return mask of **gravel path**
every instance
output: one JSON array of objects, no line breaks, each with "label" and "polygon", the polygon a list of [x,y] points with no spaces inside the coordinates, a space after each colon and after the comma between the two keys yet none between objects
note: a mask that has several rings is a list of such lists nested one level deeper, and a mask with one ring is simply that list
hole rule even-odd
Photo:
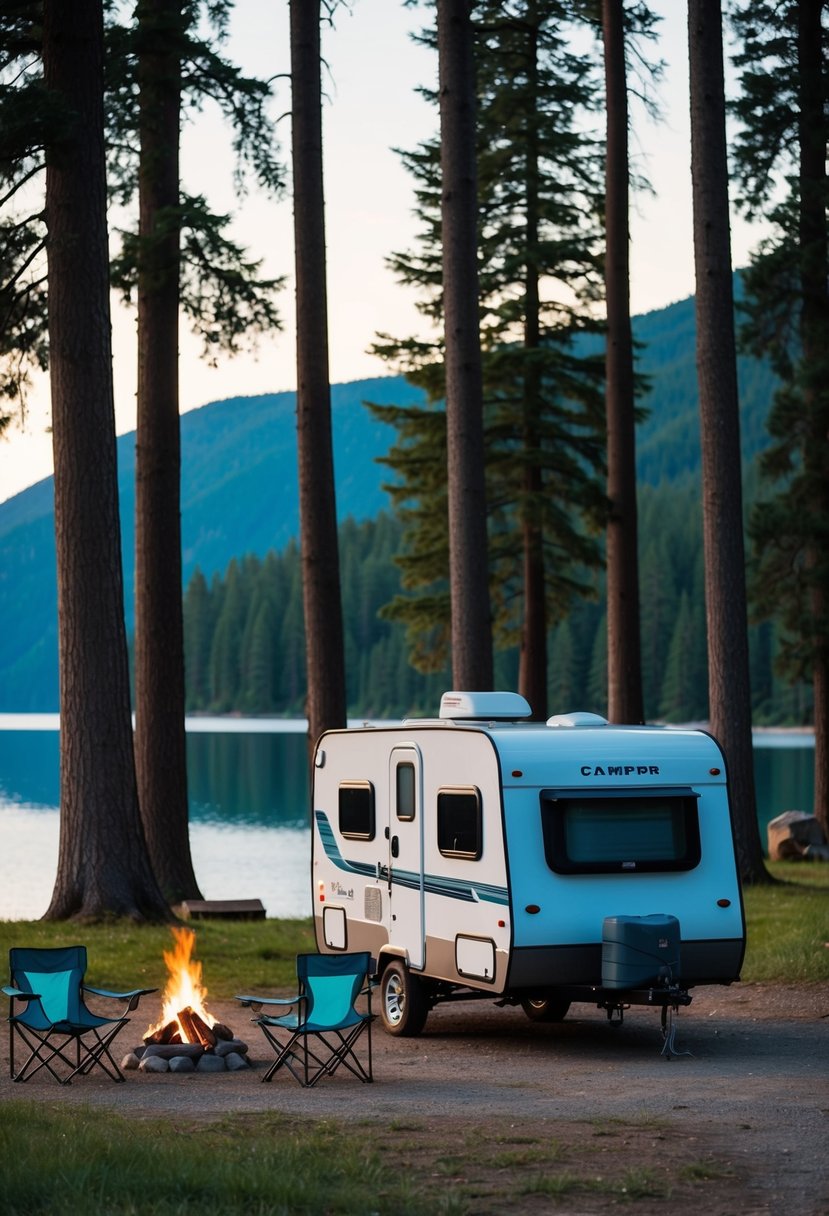
[{"label": "gravel path", "polygon": [[[415,1119],[443,1135],[447,1126],[531,1121],[535,1126],[575,1127],[601,1119],[640,1128],[651,1125],[697,1139],[736,1168],[742,1181],[722,1211],[813,1216],[829,1215],[829,994],[825,987],[786,988],[739,984],[729,989],[696,989],[691,1006],[679,1012],[676,1048],[693,1054],[662,1059],[658,1011],[631,1008],[621,1028],[608,1025],[605,1013],[587,1005],[574,1006],[565,1022],[554,1025],[531,1024],[520,1009],[498,1009],[488,1002],[447,1005],[433,1011],[420,1038],[396,1040],[377,1027],[373,1036],[375,1085],[362,1086],[341,1074],[306,1092],[285,1074],[266,1086],[258,1083],[268,1059],[260,1032],[248,1024],[249,1011],[230,1003],[209,1004],[212,1013],[250,1043],[253,1069],[229,1074],[128,1075],[123,1086],[92,1076],[64,1088],[41,1076],[21,1087],[10,1083],[5,1041],[0,1101],[22,1097],[116,1109],[121,1115],[215,1117],[234,1112],[276,1111],[305,1117],[388,1122]],[[129,1026],[121,1035],[119,1056],[137,1041]],[[653,1140],[653,1153],[659,1154],[661,1136]]]}]

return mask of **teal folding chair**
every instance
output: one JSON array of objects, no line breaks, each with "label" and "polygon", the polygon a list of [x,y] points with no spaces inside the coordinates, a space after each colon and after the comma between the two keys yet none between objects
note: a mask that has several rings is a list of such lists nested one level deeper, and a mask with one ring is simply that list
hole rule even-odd
[{"label": "teal folding chair", "polygon": [[[283,1065],[304,1086],[313,1086],[324,1076],[332,1076],[342,1065],[363,1083],[373,1081],[371,1047],[371,976],[375,963],[368,952],[331,955],[307,954],[297,956],[298,994],[290,999],[238,994],[236,999],[259,1014],[251,1020],[260,1027],[277,1056],[261,1079],[269,1082]],[[294,1010],[277,1016],[263,1011],[267,1006]],[[366,1038],[364,1059],[358,1058],[357,1045],[364,1034]],[[365,1010],[358,1010],[357,1003],[363,997]]]},{"label": "teal folding chair", "polygon": [[[87,964],[87,950],[83,945],[59,948],[11,948],[10,953],[10,983],[1,989],[10,1000],[10,1074],[13,1081],[26,1081],[44,1068],[60,1083],[68,1085],[75,1076],[87,1074],[97,1065],[114,1081],[124,1081],[124,1077],[110,1052],[111,1043],[129,1020],[125,1015],[136,1008],[141,997],[158,989],[137,989],[123,994],[90,987],[83,982]],[[119,1017],[104,1017],[90,1011],[84,1001],[84,993],[128,1003]],[[29,1054],[22,1066],[15,1072],[15,1041],[21,1040]]]}]

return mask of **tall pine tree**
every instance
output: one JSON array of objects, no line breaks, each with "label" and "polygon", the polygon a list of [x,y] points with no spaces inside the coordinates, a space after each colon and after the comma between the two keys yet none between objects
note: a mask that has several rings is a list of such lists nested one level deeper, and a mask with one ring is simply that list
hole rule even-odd
[{"label": "tall pine tree", "polygon": [[439,75],[442,263],[446,417],[447,506],[453,686],[462,689],[487,689],[493,684],[492,646],[487,559],[486,497],[480,325],[478,305],[476,107],[476,87],[471,16],[472,0],[437,0],[437,32]]},{"label": "tall pine tree", "polygon": [[719,0],[689,0],[688,13],[694,249],[696,278],[697,360],[701,430],[705,580],[708,662],[709,716],[712,732],[723,747],[728,762],[733,819],[741,880],[760,883],[768,879],[757,827],[751,724],[740,434],[730,236],[721,9]]},{"label": "tall pine tree", "polygon": [[[476,7],[478,251],[491,590],[497,644],[521,646],[519,686],[539,718],[547,714],[547,636],[577,594],[590,589],[584,570],[597,561],[597,547],[583,523],[601,518],[604,500],[594,477],[602,464],[600,362],[576,354],[572,338],[588,324],[586,304],[600,293],[598,150],[579,124],[585,103],[595,97],[598,84],[590,62],[573,53],[567,43],[565,5],[533,2],[481,4]],[[446,429],[441,403],[446,390],[443,347],[439,341],[393,340],[383,334],[376,348],[430,394],[429,407],[377,411],[398,428],[398,440],[387,460],[398,475],[392,498],[404,509],[407,550],[401,561],[405,594],[392,605],[391,614],[406,621],[416,641],[415,661],[425,668],[437,668],[445,661],[446,611],[445,481],[439,467]],[[443,317],[440,196],[435,144],[428,142],[404,158],[415,178],[423,235],[418,249],[393,255],[391,263],[401,279],[422,289],[421,311],[436,323]]]},{"label": "tall pine tree", "polygon": [[815,814],[829,837],[829,478],[829,256],[826,161],[829,20],[825,0],[756,0],[738,5],[733,18],[741,46],[736,61],[742,88],[735,107],[741,125],[734,149],[742,202],[750,213],[765,215],[773,228],[745,275],[749,314],[743,335],[753,351],[768,355],[782,383],[769,416],[770,446],[761,460],[768,493],[750,518],[754,549],[753,601],[759,615],[777,617],[785,628],[780,664],[793,680],[811,680],[815,737]]},{"label": "tall pine tree", "polygon": [[602,0],[602,29],[604,52],[607,134],[605,177],[605,271],[607,327],[606,346],[607,491],[609,503],[606,546],[607,615],[608,715],[612,722],[641,723],[644,719],[641,661],[638,537],[635,449],[635,386],[633,341],[630,311],[629,218],[630,168],[628,138],[629,121],[626,40],[631,20],[626,10],[625,0]]},{"label": "tall pine tree", "polygon": [[[114,157],[120,194],[129,197],[137,177],[139,221],[137,237],[128,236],[116,271],[123,291],[136,291],[138,342],[136,456],[135,750],[141,812],[156,874],[171,903],[199,895],[190,857],[186,757],[180,513],[180,454],[178,376],[179,315],[182,308],[209,337],[210,345],[234,351],[241,341],[278,324],[272,296],[277,283],[265,279],[224,234],[226,218],[213,216],[203,201],[188,200],[180,182],[179,145],[184,104],[200,104],[206,96],[218,99],[230,117],[238,150],[251,162],[261,184],[274,191],[280,186],[280,172],[272,156],[273,134],[262,108],[270,86],[244,76],[195,34],[204,6],[200,0],[139,0],[131,29],[111,31],[111,39],[127,53],[116,59],[112,74],[129,100],[134,76],[138,94],[138,165],[123,153]],[[217,10],[221,39],[227,19],[225,10]],[[121,121],[135,122],[128,103]]]},{"label": "tall pine tree", "polygon": [[292,112],[292,146],[296,289],[297,369],[297,426],[303,604],[305,620],[308,725],[311,750],[324,730],[346,726],[346,689],[330,402],[321,100],[320,0],[290,0]]},{"label": "tall pine tree", "polygon": [[102,0],[80,0],[70,7],[57,0],[45,0],[43,11],[43,82],[67,115],[62,137],[47,147],[45,211],[48,234],[48,319],[52,396],[61,707],[61,823],[57,878],[46,918],[126,916],[136,920],[166,918],[168,911],[152,870],[140,819],[134,766],[121,563],[109,304],[103,73],[104,57]]}]

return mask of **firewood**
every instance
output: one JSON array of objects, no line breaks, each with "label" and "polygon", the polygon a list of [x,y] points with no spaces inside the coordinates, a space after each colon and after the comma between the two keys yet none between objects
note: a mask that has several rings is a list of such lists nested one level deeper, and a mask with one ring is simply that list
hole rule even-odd
[{"label": "firewood", "polygon": [[188,1041],[195,1043],[201,1043],[202,1047],[209,1048],[215,1046],[216,1036],[207,1024],[190,1006],[180,1010],[177,1015],[179,1023]]},{"label": "firewood", "polygon": [[168,1022],[150,1034],[144,1036],[144,1042],[147,1044],[164,1044],[181,1042],[181,1038],[177,1021],[173,1020]]},{"label": "firewood", "polygon": [[192,1011],[192,1017],[194,1026],[196,1027],[199,1038],[205,1047],[215,1047],[217,1040],[217,1036],[214,1031],[200,1016],[196,1011]]}]

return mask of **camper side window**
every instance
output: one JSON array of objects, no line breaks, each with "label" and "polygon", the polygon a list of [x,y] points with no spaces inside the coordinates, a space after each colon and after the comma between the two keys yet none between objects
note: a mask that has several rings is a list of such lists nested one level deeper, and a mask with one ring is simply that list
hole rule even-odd
[{"label": "camper side window", "polygon": [[371,782],[365,781],[341,782],[338,794],[339,830],[344,837],[357,839],[372,840],[375,835],[375,807],[374,788]]},{"label": "camper side window", "polygon": [[546,862],[554,872],[565,874],[668,872],[689,870],[698,865],[701,857],[697,801],[698,795],[690,788],[674,787],[639,791],[598,790],[594,793],[578,790],[545,790],[541,796],[542,825]]},{"label": "camper side window", "polygon": [[439,851],[445,856],[479,860],[482,854],[482,820],[480,791],[474,787],[460,789],[444,789],[437,793],[437,830]]},{"label": "camper side window", "polygon": [[408,821],[415,820],[415,767],[413,763],[407,761],[396,764],[396,815],[399,820]]}]

